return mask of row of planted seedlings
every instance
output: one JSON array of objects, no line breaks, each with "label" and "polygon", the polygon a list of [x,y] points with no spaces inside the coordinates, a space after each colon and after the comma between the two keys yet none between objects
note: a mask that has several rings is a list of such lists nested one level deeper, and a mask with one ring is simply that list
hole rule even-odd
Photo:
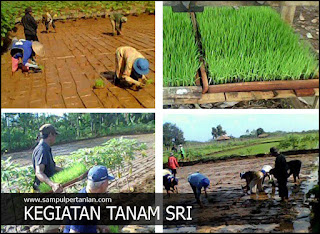
[{"label": "row of planted seedlings", "polygon": [[[145,143],[140,143],[136,140],[132,139],[118,138],[114,138],[99,146],[88,148],[80,149],[70,154],[72,155],[56,156],[55,159],[57,165],[65,168],[50,178],[53,182],[60,183],[64,188],[69,187],[77,183],[83,181],[82,185],[84,185],[88,170],[95,165],[103,165],[107,167],[111,174],[115,176],[117,189],[120,193],[119,182],[122,179],[126,181],[128,187],[128,191],[132,191],[132,187],[130,187],[130,177],[133,171],[133,161],[137,155],[147,156],[145,152],[147,148]],[[32,185],[35,177],[33,166],[26,166],[22,167],[18,164],[15,163],[9,158],[5,160],[1,160],[1,191],[3,192],[28,193],[33,191]],[[51,187],[44,183],[41,183],[39,187],[41,193],[45,193],[52,192]]]},{"label": "row of planted seedlings", "polygon": [[[203,56],[206,68],[206,75],[210,87],[206,87],[203,81],[203,92],[224,92],[295,89],[319,88],[319,61],[310,44],[300,39],[300,35],[296,34],[291,26],[282,20],[280,15],[270,7],[242,7],[238,8],[228,7],[205,7],[203,12],[196,13],[196,20],[191,13],[173,13],[170,7],[164,7],[164,85],[170,87],[193,86],[197,71],[200,66],[199,59]],[[193,27],[196,31],[192,32]]]}]

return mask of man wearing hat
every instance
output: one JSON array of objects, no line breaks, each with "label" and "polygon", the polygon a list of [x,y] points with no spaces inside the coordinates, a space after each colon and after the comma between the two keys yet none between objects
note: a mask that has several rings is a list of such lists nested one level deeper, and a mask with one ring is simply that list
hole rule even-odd
[{"label": "man wearing hat", "polygon": [[[108,169],[104,166],[98,165],[93,167],[89,170],[88,175],[87,183],[86,187],[80,190],[79,193],[89,194],[90,193],[105,193],[107,192],[109,180],[114,180],[114,177],[108,174]],[[97,233],[97,229],[99,229],[100,233],[104,233],[109,230],[107,230],[107,226],[101,225],[66,225],[64,229],[64,233]]]},{"label": "man wearing hat", "polygon": [[288,172],[288,167],[285,156],[282,154],[280,154],[278,150],[274,147],[273,146],[270,150],[271,155],[275,156],[276,157],[275,164],[275,168],[272,170],[273,172],[274,177],[277,179],[279,192],[279,196],[280,196],[282,201],[287,201],[288,199],[288,191],[287,184]]},{"label": "man wearing hat", "polygon": [[13,38],[12,45],[10,53],[12,57],[12,72],[18,71],[20,59],[22,59],[22,68],[21,66],[22,71],[26,72],[30,70],[32,70],[36,72],[41,70],[40,66],[36,64],[35,60],[34,59],[33,54],[35,54],[41,57],[45,55],[44,47],[40,42],[36,41],[31,41],[22,39],[18,40],[17,38]]},{"label": "man wearing hat", "polygon": [[203,205],[200,199],[201,191],[202,188],[204,188],[205,196],[207,199],[207,194],[206,190],[210,183],[209,179],[204,175],[198,172],[197,172],[188,176],[188,182],[189,182],[194,194],[198,204],[199,204],[202,209],[203,207]]},{"label": "man wearing hat", "polygon": [[114,37],[116,35],[115,31],[117,31],[117,35],[121,35],[122,24],[127,22],[127,18],[122,15],[123,14],[117,13],[112,13],[114,14],[110,14],[110,20],[112,27],[112,33]]},{"label": "man wearing hat", "polygon": [[37,35],[37,27],[38,27],[37,23],[32,15],[32,9],[33,8],[29,7],[25,9],[25,15],[22,17],[21,22],[24,28],[25,39],[31,41],[39,41]]},{"label": "man wearing hat", "polygon": [[56,193],[62,192],[62,188],[60,184],[52,182],[50,179],[55,173],[62,170],[62,168],[57,167],[54,161],[52,153],[51,147],[55,142],[57,134],[58,134],[54,127],[50,124],[44,124],[39,128],[40,134],[41,139],[38,144],[35,148],[33,152],[32,157],[33,167],[35,171],[35,179],[33,187],[36,190],[38,190],[38,187],[42,181],[47,184],[52,188],[53,192],[58,192]]},{"label": "man wearing hat", "polygon": [[[149,63],[147,59],[139,52],[135,48],[127,46],[123,46],[118,48],[117,49],[115,55],[116,59],[115,84],[119,84],[120,82],[124,82],[125,84],[130,86],[134,89],[137,88],[141,88],[147,80],[145,75],[149,73]],[[139,81],[141,78],[142,82]]]}]

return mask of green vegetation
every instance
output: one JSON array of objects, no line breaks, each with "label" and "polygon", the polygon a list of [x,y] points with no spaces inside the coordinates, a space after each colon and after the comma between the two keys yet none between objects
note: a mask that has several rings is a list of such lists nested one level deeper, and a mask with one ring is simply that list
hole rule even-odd
[{"label": "green vegetation", "polygon": [[[262,154],[269,153],[269,149],[272,147],[277,147],[281,151],[295,150],[308,149],[314,149],[319,148],[319,137],[318,133],[304,133],[300,134],[288,134],[284,136],[278,136],[266,138],[262,139],[258,138],[246,140],[240,139],[234,139],[226,141],[220,142],[215,141],[207,143],[186,143],[184,146],[186,153],[186,161],[191,161],[203,159],[220,158],[225,158],[229,156],[240,156]],[[170,154],[170,150],[165,150],[163,157],[163,163],[167,163]],[[176,152],[175,156],[180,160],[180,154]]]},{"label": "green vegetation", "polygon": [[[145,150],[147,149],[146,143],[140,143],[136,140],[132,139],[114,138],[99,146],[91,148],[84,148],[76,151],[68,155],[64,155],[56,156],[55,159],[56,165],[65,168],[64,170],[54,175],[51,179],[56,182],[63,184],[76,178],[83,174],[93,166],[96,165],[103,165],[107,167],[111,174],[116,176],[117,186],[118,184],[118,179],[122,178],[126,179],[129,191],[133,190],[130,186],[128,178],[132,175],[132,162],[137,155],[146,156]],[[20,193],[27,193],[32,192],[32,185],[35,176],[33,166],[26,166],[22,167],[18,164],[12,162],[10,157],[6,160],[1,160],[1,191]],[[41,183],[40,188],[42,192],[47,192],[51,190],[51,188],[45,184]]]},{"label": "green vegetation", "polygon": [[14,113],[1,114],[1,152],[4,153],[33,148],[37,142],[38,129],[45,123],[51,123],[57,130],[61,134],[57,135],[56,144],[69,142],[78,140],[98,137],[128,134],[151,133],[155,131],[154,118],[154,114],[146,113],[113,113],[103,114],[89,113],[85,114],[81,113],[71,113],[60,116],[50,114]]},{"label": "green vegetation", "polygon": [[[87,169],[85,165],[81,163],[77,163],[57,173],[53,176],[51,178],[52,181],[56,183],[58,183],[62,185],[77,178],[82,175],[87,171]],[[39,186],[39,188],[42,193],[44,193],[48,192],[52,190],[50,186],[45,183],[41,183]]]},{"label": "green vegetation", "polygon": [[299,35],[295,34],[293,29],[281,19],[280,15],[274,10],[269,7],[242,7],[237,10],[230,7],[206,7],[203,13],[197,13],[197,19],[201,36],[201,40],[209,73],[209,84],[216,84],[240,82],[299,79],[308,79],[313,78],[318,71],[318,62],[309,45],[300,40]]},{"label": "green vegetation", "polygon": [[24,14],[24,10],[28,7],[32,7],[34,17],[37,20],[41,19],[42,14],[47,11],[57,15],[57,18],[65,19],[70,18],[76,18],[80,16],[89,17],[96,17],[105,12],[114,11],[121,12],[124,14],[129,14],[134,12],[154,14],[155,10],[155,5],[154,1],[1,1],[1,46],[3,46],[3,42],[8,32],[14,28],[17,21],[19,21]]},{"label": "green vegetation", "polygon": [[195,35],[189,14],[187,13],[173,13],[171,7],[164,6],[163,10],[163,78],[164,86],[190,86],[195,85],[195,79],[197,71],[200,66],[198,46],[195,40]]},{"label": "green vegetation", "polygon": [[96,80],[95,83],[94,87],[97,88],[104,88],[105,86],[105,85],[104,81],[100,78]]}]

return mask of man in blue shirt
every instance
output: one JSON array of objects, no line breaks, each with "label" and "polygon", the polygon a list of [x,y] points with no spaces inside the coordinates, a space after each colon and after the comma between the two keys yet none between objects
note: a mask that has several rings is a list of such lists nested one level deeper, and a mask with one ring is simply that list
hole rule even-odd
[{"label": "man in blue shirt", "polygon": [[204,190],[206,198],[207,198],[207,194],[206,190],[207,188],[210,184],[210,182],[208,178],[202,174],[198,172],[196,173],[194,173],[188,176],[188,182],[190,183],[190,187],[191,186],[198,204],[203,208],[203,205],[200,199],[201,191],[202,188],[204,188]]},{"label": "man in blue shirt", "polygon": [[62,170],[62,168],[56,166],[52,155],[51,146],[55,143],[56,137],[58,133],[55,129],[51,124],[44,124],[39,128],[40,134],[41,139],[38,144],[35,148],[33,152],[32,157],[33,167],[35,171],[35,179],[33,187],[36,190],[38,190],[38,187],[42,181],[47,184],[52,188],[53,192],[61,193],[63,189],[60,184],[54,182],[49,179],[57,172]]},{"label": "man in blue shirt", "polygon": [[30,41],[22,39],[18,40],[17,38],[14,38],[12,44],[11,51],[10,51],[12,58],[12,72],[15,72],[19,67],[19,62],[21,58],[22,60],[22,70],[25,71],[29,71],[29,69],[34,70],[39,70],[41,69],[39,65],[37,65],[34,59],[33,54],[43,57],[45,54],[44,47],[40,42],[36,41]]},{"label": "man in blue shirt", "polygon": [[[108,169],[104,166],[99,165],[91,168],[88,173],[88,177],[87,186],[79,191],[79,193],[83,193],[87,194],[94,193],[105,193],[107,192],[109,180],[114,180],[114,177],[108,174]],[[97,229],[99,229],[101,234],[101,232],[104,233],[108,230],[108,227],[104,225],[66,225],[64,229],[64,233],[97,233]]]}]

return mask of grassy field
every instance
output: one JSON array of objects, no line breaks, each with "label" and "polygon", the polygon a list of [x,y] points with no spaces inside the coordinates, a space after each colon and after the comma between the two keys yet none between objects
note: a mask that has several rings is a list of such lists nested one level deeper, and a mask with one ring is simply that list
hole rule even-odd
[{"label": "grassy field", "polygon": [[197,13],[197,19],[201,36],[201,39],[209,72],[210,84],[275,80],[308,79],[313,78],[318,71],[318,62],[315,53],[312,53],[310,45],[300,40],[299,35],[295,33],[292,27],[283,21],[278,13],[270,7],[242,7],[237,10],[231,7],[206,7],[203,13]]},{"label": "grassy field", "polygon": [[[192,161],[202,159],[218,158],[237,155],[240,156],[262,154],[268,153],[271,147],[276,147],[282,151],[285,151],[297,149],[310,149],[319,148],[319,134],[309,133],[311,134],[290,134],[280,137],[278,136],[260,139],[259,138],[246,140],[242,140],[236,139],[228,141],[222,142],[199,143],[195,143],[187,144],[184,146],[186,154],[186,158],[185,161]],[[164,150],[163,163],[167,163],[170,152],[169,150]],[[181,161],[183,161],[181,158],[179,152],[174,155]]]}]

